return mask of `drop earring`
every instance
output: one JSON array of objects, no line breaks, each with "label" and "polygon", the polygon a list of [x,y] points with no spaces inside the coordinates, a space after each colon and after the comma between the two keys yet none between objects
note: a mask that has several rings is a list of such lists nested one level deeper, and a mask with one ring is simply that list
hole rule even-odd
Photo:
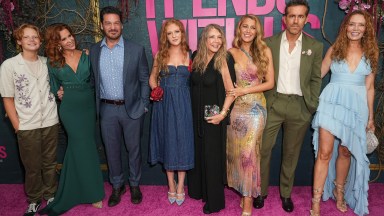
[{"label": "drop earring", "polygon": [[58,46],[58,51],[61,52],[62,51],[62,47],[60,46]]}]

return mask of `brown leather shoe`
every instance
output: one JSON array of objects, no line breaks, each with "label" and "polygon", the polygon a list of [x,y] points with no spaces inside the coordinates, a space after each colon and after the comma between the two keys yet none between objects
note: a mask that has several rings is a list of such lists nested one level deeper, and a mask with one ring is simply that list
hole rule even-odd
[{"label": "brown leather shoe", "polygon": [[130,187],[131,197],[131,201],[133,204],[137,204],[141,203],[142,199],[142,194],[140,190],[139,186],[132,186]]},{"label": "brown leather shoe", "polygon": [[121,187],[117,189],[113,189],[111,196],[109,198],[108,202],[108,206],[111,207],[115,206],[120,203],[121,199],[121,197],[126,191],[125,185],[121,186]]}]

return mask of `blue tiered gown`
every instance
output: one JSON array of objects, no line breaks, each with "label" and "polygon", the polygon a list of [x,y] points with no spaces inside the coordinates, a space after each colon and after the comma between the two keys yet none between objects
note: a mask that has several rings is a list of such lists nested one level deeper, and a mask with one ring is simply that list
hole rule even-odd
[{"label": "blue tiered gown", "polygon": [[312,126],[314,130],[313,143],[316,157],[317,157],[319,146],[319,128],[325,129],[331,133],[336,137],[332,157],[330,161],[328,174],[325,182],[324,189],[323,200],[325,201],[331,198],[335,199],[332,193],[334,187],[333,182],[336,178],[336,169],[335,165],[338,154],[338,145],[340,144],[347,147],[352,154],[350,167],[345,186],[345,199],[349,207],[352,208],[357,215],[361,215],[368,214],[368,184],[370,171],[369,168],[369,161],[366,155],[367,148],[366,143],[366,129],[368,117],[367,93],[365,83],[365,77],[371,73],[371,68],[365,57],[363,56],[354,72],[350,70],[346,61],[332,61],[331,66],[332,73],[330,82],[325,88],[320,96],[320,103],[313,121]]}]

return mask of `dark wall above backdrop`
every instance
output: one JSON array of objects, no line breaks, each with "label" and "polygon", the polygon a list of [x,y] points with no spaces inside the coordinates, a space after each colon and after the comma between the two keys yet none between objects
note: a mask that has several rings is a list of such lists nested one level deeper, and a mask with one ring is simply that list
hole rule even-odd
[{"label": "dark wall above backdrop", "polygon": [[[157,52],[157,38],[163,20],[172,17],[182,20],[186,27],[190,46],[195,50],[199,34],[202,28],[209,23],[216,23],[224,27],[229,46],[232,41],[235,26],[241,15],[252,13],[260,16],[266,35],[269,36],[282,30],[282,12],[285,5],[285,0],[258,0],[245,0],[241,1],[229,0],[190,0],[186,1],[174,0],[161,0],[157,1],[151,0],[128,0],[130,7],[124,9],[130,16],[125,20],[123,36],[145,47],[149,66],[152,66],[153,53]],[[52,0],[46,17],[39,17],[40,20],[33,20],[42,24],[43,29],[52,23],[63,22],[72,26],[77,36],[78,41],[81,48],[89,48],[92,43],[102,38],[98,26],[98,9],[110,5],[116,6],[119,1],[101,1],[74,0],[66,1]],[[0,183],[23,183],[23,170],[19,157],[14,131],[6,115],[1,100],[0,105]],[[309,0],[311,9],[308,23],[303,31],[324,43],[324,52],[331,46],[323,37],[321,27],[324,13],[326,12],[324,31],[327,40],[333,42],[336,37],[339,26],[344,15],[344,11],[340,10],[334,1],[329,1],[326,8],[325,1]],[[148,154],[150,115],[150,111],[146,116],[141,146],[143,159],[143,168],[141,184],[166,184],[166,178],[161,165],[151,166],[147,162]],[[312,131],[308,130],[305,138],[296,172],[295,185],[311,185],[314,161],[312,142]],[[273,158],[271,166],[271,182],[274,186],[278,184],[281,150],[281,131],[273,153]],[[105,176],[105,180],[107,180],[106,162],[103,145],[100,138],[100,133],[98,133],[98,148],[100,155],[100,159]],[[60,133],[60,142],[58,150],[58,158],[59,164],[63,159],[66,143],[65,131]],[[368,157],[374,165],[379,162],[375,153]],[[15,54],[11,48],[4,56],[9,57]],[[329,75],[323,79],[323,88],[329,81]],[[371,171],[371,179],[377,175],[377,171]],[[6,47],[7,42],[2,40],[2,47]],[[128,158],[126,161],[124,167],[128,170]],[[124,150],[123,155],[127,159],[127,154]],[[384,178],[379,179],[382,183]]]}]

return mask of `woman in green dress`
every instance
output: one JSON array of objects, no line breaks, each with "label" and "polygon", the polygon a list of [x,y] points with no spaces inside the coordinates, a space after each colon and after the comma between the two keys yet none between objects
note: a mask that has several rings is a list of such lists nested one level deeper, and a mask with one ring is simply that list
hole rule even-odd
[{"label": "woman in green dress", "polygon": [[68,143],[61,172],[58,189],[54,201],[45,208],[39,212],[42,214],[55,215],[61,214],[78,204],[87,203],[93,203],[94,207],[101,208],[104,195],[103,179],[99,163],[99,159],[96,145],[95,134],[96,117],[93,85],[90,81],[90,62],[87,52],[76,49],[76,42],[74,36],[70,27],[65,24],[57,24],[46,32],[46,52],[49,59],[48,66],[51,86],[51,90],[55,95],[61,85],[65,93],[63,96],[59,111],[61,121],[68,136]]}]

